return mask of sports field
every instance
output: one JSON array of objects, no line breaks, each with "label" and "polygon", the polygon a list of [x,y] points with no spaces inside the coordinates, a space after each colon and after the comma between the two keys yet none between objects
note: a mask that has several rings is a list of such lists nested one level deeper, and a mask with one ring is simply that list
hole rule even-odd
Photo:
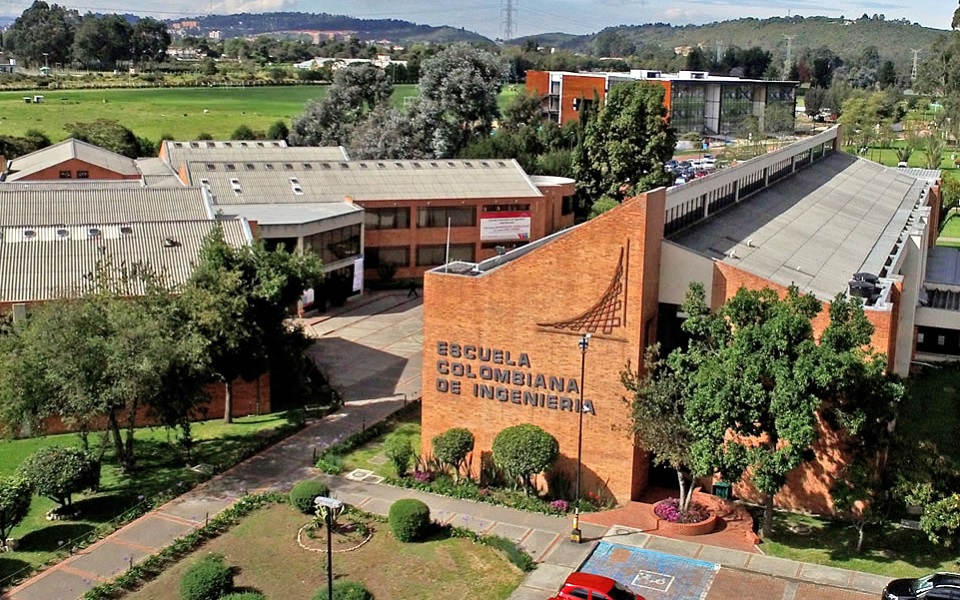
[{"label": "sports field", "polygon": [[[301,113],[309,100],[323,98],[328,86],[291,86],[287,87],[236,87],[76,90],[42,90],[34,92],[0,92],[0,135],[21,135],[31,128],[45,132],[54,142],[66,138],[64,125],[73,122],[87,122],[102,118],[116,120],[139,136],[156,141],[164,136],[182,140],[195,139],[199,133],[208,133],[217,139],[226,139],[239,125],[244,124],[255,130],[264,130],[280,118],[289,124],[291,118]],[[393,101],[400,106],[405,98],[416,94],[416,85],[396,85]],[[25,103],[24,98],[41,93],[45,98],[41,104]]]}]

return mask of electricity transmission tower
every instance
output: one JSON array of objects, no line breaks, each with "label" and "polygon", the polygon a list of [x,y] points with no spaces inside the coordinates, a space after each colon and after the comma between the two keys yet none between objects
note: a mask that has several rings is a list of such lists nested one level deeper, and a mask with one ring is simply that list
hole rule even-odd
[{"label": "electricity transmission tower", "polygon": [[518,8],[516,7],[518,0],[503,0],[503,5],[501,12],[503,16],[503,40],[509,40],[514,38],[514,22]]},{"label": "electricity transmission tower", "polygon": [[794,35],[784,35],[787,41],[787,49],[786,54],[785,68],[788,72],[793,65],[792,56],[792,43],[796,36]]},{"label": "electricity transmission tower", "polygon": [[918,71],[918,60],[921,50],[917,49],[911,49],[913,54],[913,58],[911,74],[911,82],[915,81],[917,77]]}]

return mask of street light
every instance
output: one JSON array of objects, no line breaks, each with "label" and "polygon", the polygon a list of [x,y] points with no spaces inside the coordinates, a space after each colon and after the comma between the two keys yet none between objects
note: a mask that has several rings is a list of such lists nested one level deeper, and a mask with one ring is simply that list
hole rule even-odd
[{"label": "street light", "polygon": [[43,54],[45,62],[45,66],[44,68],[45,72],[44,75],[46,75],[49,73],[49,69],[48,62],[49,53],[44,52]]},{"label": "street light", "polygon": [[579,392],[578,419],[578,436],[577,459],[576,490],[576,499],[574,513],[574,523],[571,535],[571,540],[576,543],[580,543],[582,539],[581,531],[579,527],[579,520],[581,489],[582,455],[582,439],[584,404],[584,392],[585,358],[589,345],[591,334],[587,333],[582,335],[578,342],[578,346],[581,352],[581,368]]},{"label": "street light", "polygon": [[328,589],[328,600],[333,600],[333,581],[332,558],[332,529],[333,517],[336,510],[337,514],[343,507],[343,501],[322,496],[315,497],[314,503],[324,514],[327,531],[327,567]]}]

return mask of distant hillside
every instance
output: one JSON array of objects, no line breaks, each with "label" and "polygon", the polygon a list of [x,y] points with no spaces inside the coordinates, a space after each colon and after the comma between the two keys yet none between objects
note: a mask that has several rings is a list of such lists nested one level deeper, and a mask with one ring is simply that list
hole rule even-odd
[{"label": "distant hillside", "polygon": [[493,43],[489,39],[470,31],[451,27],[422,25],[400,20],[390,19],[370,20],[323,13],[277,12],[256,14],[245,13],[228,15],[215,15],[192,18],[199,23],[199,29],[205,31],[218,30],[224,38],[253,36],[275,32],[302,31],[348,32],[362,40],[374,40],[385,39],[401,44],[420,42],[445,43],[460,41],[483,43]]},{"label": "distant hillside", "polygon": [[[719,42],[724,49],[734,45],[744,48],[758,46],[773,53],[776,62],[786,58],[787,36],[793,37],[792,48],[794,58],[806,48],[814,49],[824,45],[841,57],[859,56],[866,47],[876,46],[883,58],[902,64],[912,61],[912,49],[929,49],[937,43],[938,38],[948,32],[925,27],[902,20],[861,19],[849,14],[847,19],[820,17],[797,17],[761,19],[747,18],[700,25],[673,26],[665,23],[612,27],[591,35],[577,36],[564,39],[552,34],[533,36],[541,46],[549,45],[577,52],[596,54],[598,38],[613,33],[621,35],[640,47],[651,46],[667,49],[685,46],[700,46],[708,53],[716,52]],[[523,43],[523,38],[510,43]]]}]

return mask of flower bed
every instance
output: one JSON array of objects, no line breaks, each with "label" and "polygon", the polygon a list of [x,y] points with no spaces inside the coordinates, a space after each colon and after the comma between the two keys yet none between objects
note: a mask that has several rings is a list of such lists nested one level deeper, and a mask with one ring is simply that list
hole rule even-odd
[{"label": "flower bed", "polygon": [[660,502],[654,506],[654,513],[657,518],[658,530],[689,536],[702,535],[713,532],[716,526],[717,517],[704,506],[695,502],[690,504],[689,508],[685,511],[681,511],[679,507],[679,499],[671,498]]}]

